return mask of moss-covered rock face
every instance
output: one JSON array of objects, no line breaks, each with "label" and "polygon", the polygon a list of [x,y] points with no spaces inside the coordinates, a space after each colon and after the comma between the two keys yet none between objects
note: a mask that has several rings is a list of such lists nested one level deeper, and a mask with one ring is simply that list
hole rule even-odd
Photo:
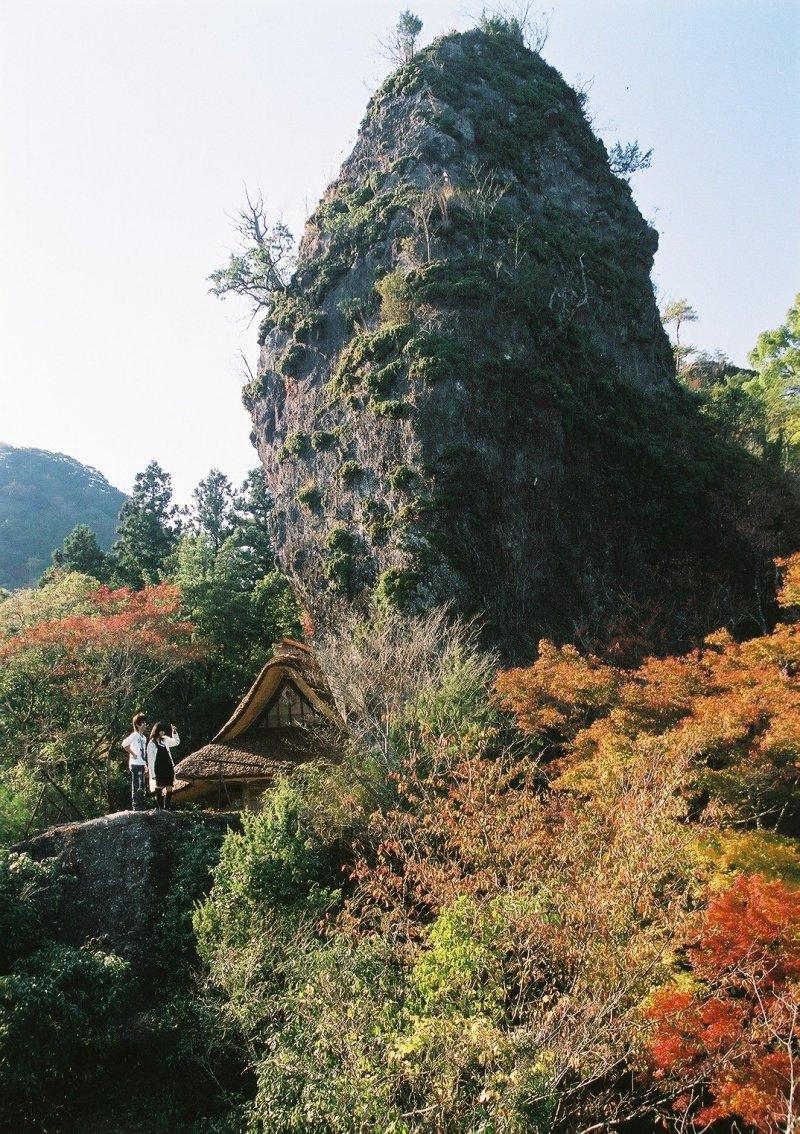
[{"label": "moss-covered rock face", "polygon": [[659,621],[671,643],[698,629],[681,611],[700,593],[721,595],[722,619],[743,611],[729,567],[734,553],[745,555],[751,597],[753,558],[728,530],[713,499],[716,474],[693,407],[675,385],[671,350],[660,324],[649,276],[658,236],[637,211],[627,183],[611,173],[605,148],[591,131],[578,96],[551,67],[512,36],[475,31],[443,37],[390,77],[370,102],[354,151],[306,226],[294,281],[262,325],[259,376],[246,390],[256,441],[276,503],[274,534],[281,559],[318,615],[331,596],[364,597],[416,607],[447,600],[482,616],[509,658],[526,656],[543,633],[603,641],[635,624],[651,588],[671,598]]}]

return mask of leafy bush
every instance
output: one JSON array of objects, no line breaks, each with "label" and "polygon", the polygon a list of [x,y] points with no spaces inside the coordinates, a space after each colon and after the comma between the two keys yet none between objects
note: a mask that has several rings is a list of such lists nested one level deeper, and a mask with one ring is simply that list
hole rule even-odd
[{"label": "leafy bush", "polygon": [[276,365],[277,370],[282,374],[288,376],[294,376],[298,374],[302,367],[306,355],[306,351],[303,345],[299,343],[291,343],[279,358]]},{"label": "leafy bush", "polygon": [[309,438],[306,434],[297,432],[289,432],[283,444],[277,451],[276,456],[279,461],[283,461],[289,457],[302,458],[308,455],[309,447]]},{"label": "leafy bush", "polygon": [[317,334],[324,323],[325,313],[311,304],[304,296],[293,294],[290,290],[276,294],[272,299],[269,313],[262,323],[259,334],[259,341],[263,343],[267,333],[275,327],[292,335],[300,342],[308,342]]},{"label": "leafy bush", "polygon": [[84,1068],[84,1082],[92,1080],[95,1066],[108,1049],[116,1021],[128,966],[115,956],[90,949],[77,949],[52,941],[59,896],[56,862],[35,863],[28,855],[3,851],[0,855],[0,1088],[4,1101],[4,1113],[11,1120],[5,1129],[16,1130],[37,1126],[70,1095],[76,1067]]},{"label": "leafy bush", "polygon": [[351,486],[359,482],[365,474],[365,470],[356,460],[348,459],[342,463],[338,471],[339,479],[345,484]]},{"label": "leafy bush", "polygon": [[319,430],[312,433],[311,438],[311,442],[312,446],[315,451],[325,451],[331,449],[336,441],[337,435],[334,431]]},{"label": "leafy bush", "polygon": [[10,973],[0,977],[0,1081],[5,1107],[15,1111],[17,1122],[48,1111],[75,1075],[77,1067],[89,1073],[106,1050],[122,1003],[128,965],[117,957],[97,951],[53,944],[43,947],[24,962],[18,962]]},{"label": "leafy bush", "polygon": [[401,269],[395,269],[382,277],[375,285],[381,300],[381,319],[383,324],[388,325],[394,324],[399,325],[408,323],[412,313],[412,307],[411,294],[408,287],[405,274]]},{"label": "leafy bush", "polygon": [[713,899],[687,943],[691,974],[681,974],[679,981],[656,992],[647,1013],[654,1026],[650,1044],[653,1065],[678,1095],[673,1107],[681,1124],[700,1129],[723,1120],[744,1122],[747,1129],[761,1131],[790,1128],[793,1116],[794,1041],[798,1011],[797,982],[800,977],[800,889],[754,875],[738,877],[726,891]]},{"label": "leafy bush", "polygon": [[153,936],[156,947],[149,961],[152,969],[169,975],[170,991],[174,993],[193,982],[198,959],[193,924],[194,906],[208,894],[212,884],[212,872],[219,860],[221,846],[225,833],[220,827],[205,823],[200,819],[195,823],[181,827],[175,830],[169,882]]},{"label": "leafy bush", "polygon": [[404,464],[399,464],[392,469],[389,475],[389,482],[392,488],[396,491],[401,491],[411,485],[415,480],[417,475],[412,468]]},{"label": "leafy bush", "polygon": [[389,399],[385,400],[375,399],[370,400],[370,406],[374,413],[379,416],[395,419],[401,419],[409,417],[413,411],[413,406],[410,402],[400,399]]},{"label": "leafy bush", "polygon": [[380,575],[376,584],[374,595],[375,604],[379,607],[387,606],[404,609],[411,603],[415,595],[420,579],[417,573],[411,570],[397,567],[391,567],[384,570]]},{"label": "leafy bush", "polygon": [[[275,909],[291,918],[292,914],[318,916],[334,899],[334,891],[320,883],[324,862],[322,850],[303,828],[301,821],[302,801],[285,781],[281,781],[265,798],[261,813],[242,812],[242,832],[230,831],[222,845],[211,894],[196,910],[193,920],[200,956],[212,967],[219,958],[248,947],[257,937]],[[218,980],[227,983],[230,975],[223,968],[213,968]]]},{"label": "leafy bush", "polygon": [[359,321],[363,321],[368,305],[364,299],[359,297],[351,297],[340,300],[337,304],[337,308],[344,321],[347,330],[353,330],[356,325]]},{"label": "leafy bush", "polygon": [[34,951],[51,925],[57,908],[59,889],[56,870],[52,862],[37,862],[25,854],[19,854],[3,849],[0,853],[0,973],[7,973],[16,961]]},{"label": "leafy bush", "polygon": [[381,944],[364,942],[351,949],[343,939],[323,943],[306,940],[295,942],[285,965],[286,989],[274,999],[275,1021],[262,1032],[259,1045],[264,1054],[256,1065],[257,1091],[249,1114],[250,1129],[267,1134],[275,1130],[304,1134],[312,1128],[338,1134],[360,1131],[408,1129],[395,1093],[390,1054],[398,1007],[397,975]]}]

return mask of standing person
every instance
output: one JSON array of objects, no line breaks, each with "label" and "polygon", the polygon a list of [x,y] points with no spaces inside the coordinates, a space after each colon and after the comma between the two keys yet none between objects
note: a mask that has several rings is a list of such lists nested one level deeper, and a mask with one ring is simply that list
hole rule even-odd
[{"label": "standing person", "polygon": [[167,735],[161,723],[157,722],[152,728],[147,749],[147,759],[151,791],[155,791],[159,810],[167,810],[175,779],[173,758],[170,750],[178,745],[180,741],[175,725],[171,725],[171,734]]},{"label": "standing person", "polygon": [[139,712],[134,715],[132,722],[133,730],[122,743],[122,747],[128,753],[128,760],[131,777],[131,794],[132,810],[137,811],[145,809],[145,773],[147,765],[147,738],[146,733],[147,725],[145,713]]}]

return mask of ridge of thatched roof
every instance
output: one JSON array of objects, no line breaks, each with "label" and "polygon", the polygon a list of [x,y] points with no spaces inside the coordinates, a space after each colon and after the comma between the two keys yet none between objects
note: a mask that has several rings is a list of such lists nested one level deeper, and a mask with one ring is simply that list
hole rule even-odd
[{"label": "ridge of thatched roof", "polygon": [[278,688],[283,677],[289,677],[316,710],[338,728],[342,728],[343,724],[330,689],[322,671],[309,647],[292,639],[283,638],[278,646],[275,653],[265,664],[251,687],[241,700],[228,720],[213,738],[214,742],[231,741],[243,733],[252,725]]}]

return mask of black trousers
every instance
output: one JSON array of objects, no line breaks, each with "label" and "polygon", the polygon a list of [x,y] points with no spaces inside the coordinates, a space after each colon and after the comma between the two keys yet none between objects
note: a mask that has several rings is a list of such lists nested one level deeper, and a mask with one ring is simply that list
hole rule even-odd
[{"label": "black trousers", "polygon": [[144,810],[146,804],[145,781],[145,775],[147,770],[145,766],[133,766],[131,769],[131,778],[132,810],[137,811]]}]

